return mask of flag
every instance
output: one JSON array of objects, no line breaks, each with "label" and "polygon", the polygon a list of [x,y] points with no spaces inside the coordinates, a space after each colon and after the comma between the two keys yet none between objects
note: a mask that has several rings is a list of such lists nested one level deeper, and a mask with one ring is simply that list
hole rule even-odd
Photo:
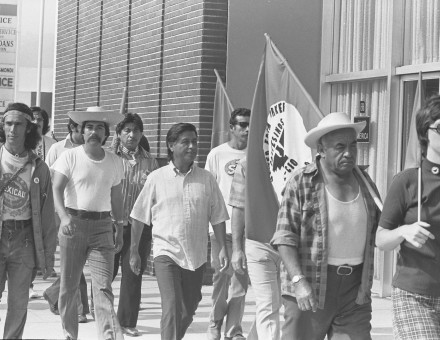
[{"label": "flag", "polygon": [[260,68],[252,105],[248,143],[246,186],[246,204],[245,209],[246,231],[246,237],[261,242],[269,242],[275,230],[279,205],[281,198],[281,192],[293,171],[307,163],[312,161],[312,151],[304,142],[304,137],[308,130],[315,126],[323,116],[319,109],[293,72],[283,56],[273,43],[268,35],[266,35],[266,44]]},{"label": "flag", "polygon": [[211,140],[211,148],[213,148],[228,141],[229,141],[229,121],[231,113],[234,109],[229,99],[222,81],[216,69],[214,69],[215,74],[217,78],[215,93],[213,115],[212,135]]},{"label": "flag", "polygon": [[[119,111],[121,115],[121,122],[124,118],[125,112],[125,108],[127,97],[127,88],[125,87],[124,86]],[[118,148],[120,141],[117,135],[115,130],[114,132],[110,148],[114,150]]]},{"label": "flag", "polygon": [[422,81],[422,72],[419,72],[418,82],[414,101],[411,119],[410,124],[409,136],[407,146],[405,158],[405,162],[404,169],[410,168],[419,167],[421,160],[421,151],[420,146],[417,135],[416,126],[416,114],[424,104],[425,97],[424,92]]}]

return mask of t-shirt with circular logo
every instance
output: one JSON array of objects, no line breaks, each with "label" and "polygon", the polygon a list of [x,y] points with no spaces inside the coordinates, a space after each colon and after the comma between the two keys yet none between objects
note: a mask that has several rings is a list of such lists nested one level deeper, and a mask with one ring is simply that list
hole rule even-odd
[{"label": "t-shirt with circular logo", "polygon": [[[30,195],[29,196],[31,177],[31,166],[29,163],[22,172],[10,183],[6,187],[3,194],[2,220],[27,220],[31,218]],[[0,149],[1,155],[1,160],[0,164],[1,168],[1,187],[28,161],[28,155],[25,157],[18,157],[8,152],[4,146]]]}]

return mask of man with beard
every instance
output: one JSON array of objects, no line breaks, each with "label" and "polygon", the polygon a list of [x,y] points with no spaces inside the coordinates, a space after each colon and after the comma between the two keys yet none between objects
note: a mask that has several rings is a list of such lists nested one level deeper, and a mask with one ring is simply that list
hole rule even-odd
[{"label": "man with beard", "polygon": [[[60,247],[60,263],[61,279],[59,301],[59,309],[65,334],[68,339],[78,339],[78,324],[76,300],[76,292],[86,259],[90,267],[99,339],[123,339],[123,335],[113,307],[114,299],[111,286],[114,263],[114,254],[122,248],[122,233],[123,219],[121,181],[123,177],[123,168],[121,159],[116,155],[104,150],[103,146],[110,133],[109,124],[116,124],[121,118],[117,112],[106,111],[100,107],[92,107],[84,111],[73,111],[68,113],[69,117],[80,125],[85,144],[64,152],[54,164],[53,186],[55,207],[61,221],[58,235]],[[113,240],[112,217],[115,221],[115,235]]]},{"label": "man with beard", "polygon": [[[245,304],[245,298],[248,286],[248,277],[247,272],[241,273],[234,271],[231,265],[226,271],[220,272],[221,267],[218,258],[220,249],[220,244],[217,240],[211,225],[210,228],[211,252],[211,265],[215,271],[213,277],[212,308],[207,334],[208,340],[220,340],[221,336],[221,328],[225,318],[225,325],[224,332],[226,340],[236,340],[243,339],[241,323],[243,316]],[[245,108],[238,108],[233,111],[229,120],[230,126],[230,140],[212,149],[207,157],[205,169],[211,172],[215,178],[220,188],[225,202],[229,202],[229,196],[234,172],[238,162],[245,157],[246,153],[249,128],[250,110]],[[232,245],[231,224],[229,219],[226,223],[226,243],[229,254],[232,254]],[[232,207],[227,205],[229,216],[232,212]]]},{"label": "man with beard", "polygon": [[44,280],[53,272],[54,254],[56,247],[56,233],[52,189],[49,169],[42,159],[32,152],[40,139],[32,112],[29,107],[21,103],[10,103],[5,111],[0,126],[0,140],[5,143],[0,147],[0,168],[1,174],[0,197],[1,216],[0,269],[0,294],[4,292],[6,278],[8,282],[8,290],[7,313],[4,328],[3,339],[22,338],[27,315],[28,294],[33,268],[38,267],[42,270]]}]

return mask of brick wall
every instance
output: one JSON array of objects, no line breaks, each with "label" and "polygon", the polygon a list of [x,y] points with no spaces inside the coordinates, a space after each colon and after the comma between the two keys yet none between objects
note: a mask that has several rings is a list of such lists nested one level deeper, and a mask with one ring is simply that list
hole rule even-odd
[{"label": "brick wall", "polygon": [[119,110],[123,88],[127,88],[126,110],[140,114],[144,122],[144,132],[150,143],[152,155],[159,157],[167,157],[165,138],[168,130],[175,122],[192,122],[199,130],[199,162],[203,165],[210,148],[213,103],[216,79],[213,71],[215,67],[223,77],[226,69],[228,0],[59,0],[57,54],[55,94],[55,135],[62,136],[66,135],[67,111],[75,109],[84,109],[89,106],[100,105],[107,109]]}]

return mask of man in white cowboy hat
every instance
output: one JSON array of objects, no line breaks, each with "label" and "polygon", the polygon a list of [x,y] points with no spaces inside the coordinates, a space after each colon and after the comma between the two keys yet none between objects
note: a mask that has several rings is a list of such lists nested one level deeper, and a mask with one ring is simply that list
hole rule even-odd
[{"label": "man in white cowboy hat", "polygon": [[[286,185],[278,216],[277,229],[271,241],[272,245],[278,249],[284,265],[281,273],[286,322],[282,339],[323,339],[327,336],[331,339],[371,339],[371,290],[373,275],[374,240],[380,214],[366,185],[355,170],[357,154],[357,136],[366,123],[352,123],[346,113],[336,112],[326,116],[305,136],[305,143],[318,152],[315,162],[296,171]],[[378,191],[367,174],[363,173],[373,188]]]},{"label": "man in white cowboy hat", "polygon": [[[122,232],[123,216],[121,181],[124,177],[122,161],[118,156],[102,148],[110,133],[109,126],[117,123],[121,116],[116,112],[107,111],[100,107],[92,107],[84,111],[70,111],[67,116],[80,125],[84,140],[84,145],[63,152],[51,168],[54,172],[53,177],[53,185],[55,208],[61,221],[58,235],[60,248],[60,263],[61,279],[58,306],[66,339],[78,339],[78,323],[76,299],[76,292],[86,259],[90,267],[99,339],[123,339],[123,335],[113,307],[114,298],[111,287],[115,253],[122,248]],[[112,219],[115,226],[115,241],[113,241]]]}]

